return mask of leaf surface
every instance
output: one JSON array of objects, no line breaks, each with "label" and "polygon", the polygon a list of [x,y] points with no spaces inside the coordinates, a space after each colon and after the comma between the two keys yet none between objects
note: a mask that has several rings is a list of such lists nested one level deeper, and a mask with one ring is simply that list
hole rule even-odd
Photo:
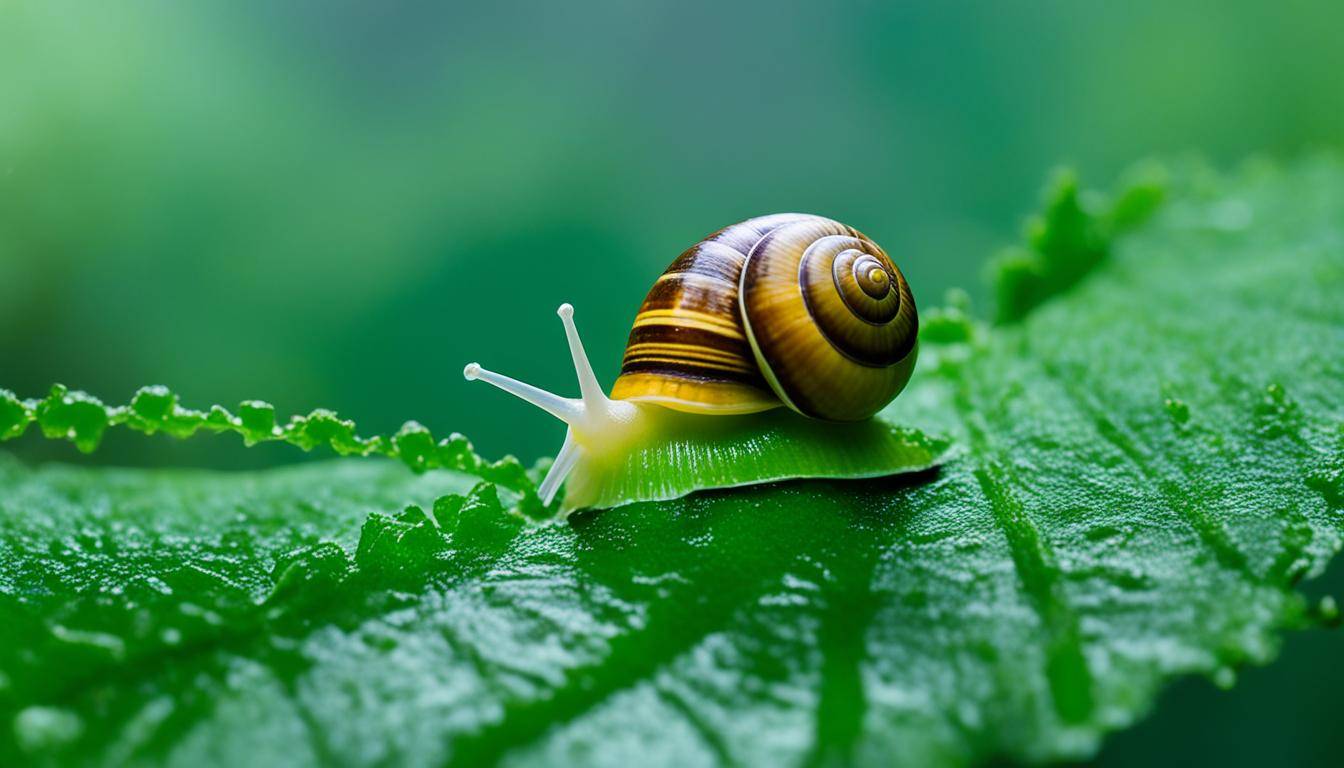
[{"label": "leaf surface", "polygon": [[[467,765],[964,764],[999,757],[1033,760],[1087,757],[1105,734],[1144,714],[1165,679],[1198,672],[1230,685],[1238,665],[1272,659],[1281,633],[1320,614],[1293,587],[1322,571],[1344,534],[1344,167],[1322,159],[1283,170],[1253,165],[1227,179],[1193,168],[1175,174],[1158,214],[1118,244],[1095,238],[1134,207],[1132,195],[1099,212],[1058,186],[1026,249],[1001,265],[1008,324],[988,331],[944,310],[928,325],[916,380],[884,417],[955,438],[963,450],[940,469],[892,480],[794,482],[629,506],[538,526],[506,512],[493,486],[447,471],[416,477],[394,464],[340,462],[253,474],[0,468],[0,762],[298,765]],[[1068,232],[1088,233],[1072,251]]]}]

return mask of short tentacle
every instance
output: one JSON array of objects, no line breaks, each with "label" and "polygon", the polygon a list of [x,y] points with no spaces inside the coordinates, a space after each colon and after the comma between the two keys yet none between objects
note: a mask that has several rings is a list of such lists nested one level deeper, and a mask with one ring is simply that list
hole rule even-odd
[{"label": "short tentacle", "polygon": [[582,448],[574,442],[572,430],[568,430],[564,442],[546,476],[538,488],[538,493],[544,505],[550,505],[563,482],[580,459]]}]

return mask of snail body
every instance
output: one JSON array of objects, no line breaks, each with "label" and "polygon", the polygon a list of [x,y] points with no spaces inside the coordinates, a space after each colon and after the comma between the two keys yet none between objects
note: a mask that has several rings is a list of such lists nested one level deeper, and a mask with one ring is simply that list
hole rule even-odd
[{"label": "snail body", "polygon": [[550,412],[570,426],[563,445],[538,492],[548,505],[568,478],[562,510],[677,497],[694,490],[750,484],[795,477],[871,477],[932,466],[936,449],[925,437],[870,418],[899,394],[910,378],[917,356],[918,317],[912,292],[902,273],[879,246],[857,230],[825,217],[787,213],[754,218],[718,231],[683,252],[654,283],[635,318],[619,375],[608,398],[595,378],[567,304],[559,309],[580,384],[581,398],[563,398],[470,363],[463,372],[468,380],[482,379]]}]

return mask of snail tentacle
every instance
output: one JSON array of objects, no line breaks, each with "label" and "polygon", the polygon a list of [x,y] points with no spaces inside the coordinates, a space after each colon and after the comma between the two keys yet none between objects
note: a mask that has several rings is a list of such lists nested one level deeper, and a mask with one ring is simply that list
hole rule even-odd
[{"label": "snail tentacle", "polygon": [[464,367],[464,378],[469,381],[482,380],[547,412],[570,425],[583,417],[583,401],[559,396],[508,376],[491,371],[473,362]]},{"label": "snail tentacle", "polygon": [[581,392],[582,398],[566,398],[471,363],[464,368],[464,379],[484,381],[545,411],[568,425],[565,440],[538,492],[545,503],[549,504],[566,478],[585,458],[598,453],[618,453],[629,440],[642,433],[647,424],[643,409],[634,403],[607,398],[595,375],[573,320],[573,306],[567,303],[561,305],[557,312],[563,323]]},{"label": "snail tentacle", "polygon": [[581,396],[586,409],[593,410],[598,408],[608,401],[594,373],[573,319],[574,309],[570,303],[563,303],[557,311],[563,323],[570,351],[580,387]]},{"label": "snail tentacle", "polygon": [[538,494],[544,505],[550,505],[563,482],[573,468],[581,459],[582,449],[574,443],[572,430],[567,430],[565,439],[545,477],[538,487]]}]

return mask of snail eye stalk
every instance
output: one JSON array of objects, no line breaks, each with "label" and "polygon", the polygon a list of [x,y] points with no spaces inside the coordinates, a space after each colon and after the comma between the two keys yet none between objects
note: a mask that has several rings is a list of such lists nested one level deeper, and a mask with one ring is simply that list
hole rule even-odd
[{"label": "snail eye stalk", "polygon": [[583,401],[569,398],[564,398],[508,376],[491,371],[474,362],[465,366],[463,374],[465,379],[469,381],[482,380],[549,413],[561,421],[571,425],[582,417]]},{"label": "snail eye stalk", "polygon": [[581,396],[585,409],[589,411],[598,411],[610,402],[604,393],[594,373],[573,319],[574,309],[570,303],[563,303],[556,312],[562,320],[581,392]]},{"label": "snail eye stalk", "polygon": [[464,367],[464,379],[484,381],[545,411],[569,426],[565,440],[538,492],[545,504],[550,504],[565,478],[585,454],[585,447],[608,441],[634,420],[636,409],[631,403],[610,400],[604,393],[594,373],[573,320],[574,308],[566,302],[556,310],[563,323],[581,394],[581,398],[566,398],[485,368],[474,362]]}]

